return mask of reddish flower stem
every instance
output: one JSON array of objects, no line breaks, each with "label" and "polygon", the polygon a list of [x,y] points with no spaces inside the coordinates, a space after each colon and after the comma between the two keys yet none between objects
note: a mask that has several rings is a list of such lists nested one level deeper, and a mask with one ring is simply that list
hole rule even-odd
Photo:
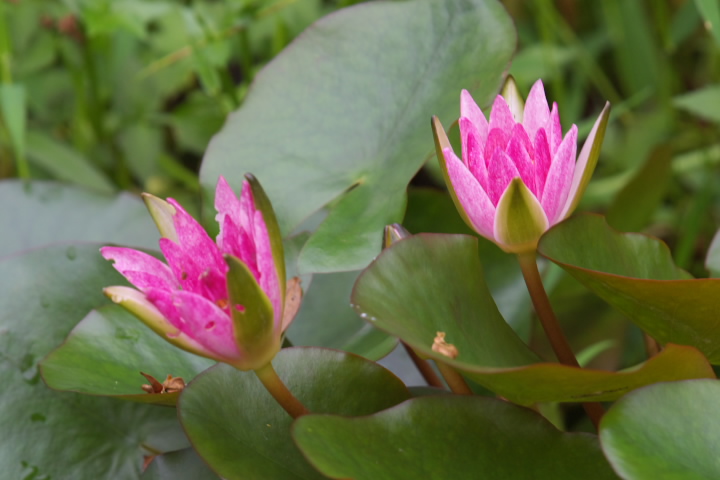
[{"label": "reddish flower stem", "polygon": [[263,385],[285,411],[294,419],[310,413],[310,412],[290,391],[277,374],[270,361],[265,366],[255,370],[255,373]]},{"label": "reddish flower stem", "polygon": [[459,395],[472,395],[473,393],[464,379],[461,374],[457,372],[454,368],[441,361],[436,360],[435,362],[439,370],[452,392]]},{"label": "reddish flower stem", "polygon": [[[557,320],[544,287],[537,265],[535,252],[533,252],[518,254],[518,259],[534,308],[553,349],[560,363],[569,366],[581,368]],[[605,410],[600,403],[583,403],[583,407],[597,429]]]},{"label": "reddish flower stem", "polygon": [[428,384],[430,386],[438,388],[445,388],[445,386],[429,362],[419,357],[411,347],[402,341],[402,344],[411,359],[420,373]]}]

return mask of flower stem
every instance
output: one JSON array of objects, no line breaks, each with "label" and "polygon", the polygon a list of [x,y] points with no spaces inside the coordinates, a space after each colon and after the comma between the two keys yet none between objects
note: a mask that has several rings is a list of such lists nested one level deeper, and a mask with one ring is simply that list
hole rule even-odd
[{"label": "flower stem", "polygon": [[[524,279],[531,297],[535,310],[553,349],[560,363],[569,366],[580,368],[578,361],[572,351],[552,309],[548,296],[544,288],[537,265],[535,251],[517,255]],[[584,403],[583,407],[597,429],[604,410],[600,403]]]},{"label": "flower stem", "polygon": [[419,357],[411,347],[402,341],[402,344],[411,359],[429,386],[439,388],[444,388],[443,382],[432,367],[429,362]]},{"label": "flower stem", "polygon": [[459,395],[472,395],[473,393],[464,379],[453,367],[441,361],[435,361],[435,362],[439,370],[452,392]]},{"label": "flower stem", "polygon": [[256,370],[255,373],[263,385],[285,411],[294,419],[310,413],[308,409],[292,394],[277,374],[270,361],[264,366]]}]

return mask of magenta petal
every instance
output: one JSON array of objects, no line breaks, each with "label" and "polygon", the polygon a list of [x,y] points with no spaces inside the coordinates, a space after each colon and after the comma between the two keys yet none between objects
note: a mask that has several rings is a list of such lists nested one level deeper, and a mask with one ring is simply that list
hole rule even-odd
[{"label": "magenta petal", "polygon": [[502,96],[498,95],[493,104],[490,116],[489,129],[490,133],[494,129],[499,129],[507,132],[511,131],[515,124],[515,121],[511,111],[506,101]]},{"label": "magenta petal", "polygon": [[535,139],[536,134],[539,129],[545,127],[549,120],[550,114],[542,80],[537,80],[531,89],[526,101],[523,117],[523,124],[530,138]]},{"label": "magenta petal", "polygon": [[254,235],[256,243],[257,253],[257,265],[260,276],[259,281],[260,286],[267,296],[270,301],[273,308],[274,325],[277,332],[282,332],[283,299],[285,292],[281,292],[281,285],[273,256],[270,240],[266,225],[261,212],[256,210],[255,217],[255,228]]},{"label": "magenta petal", "polygon": [[148,300],[177,328],[208,351],[208,356],[229,359],[235,359],[241,355],[236,344],[232,322],[230,316],[211,301],[193,293],[184,291],[177,291],[173,292],[157,289],[150,289],[147,294]]},{"label": "magenta petal", "polygon": [[541,204],[547,216],[550,225],[554,225],[558,220],[562,208],[565,204],[572,182],[575,165],[577,146],[577,127],[573,125],[562,142],[552,162],[546,181],[544,190],[542,196]]},{"label": "magenta petal", "polygon": [[168,199],[168,202],[176,208],[176,213],[173,218],[178,237],[178,243],[184,251],[195,260],[197,264],[206,269],[215,270],[225,272],[227,267],[217,246],[200,224],[190,215],[173,199]]},{"label": "magenta petal", "polygon": [[229,216],[225,216],[221,225],[221,230],[224,234],[222,249],[224,253],[228,253],[236,257],[245,263],[256,279],[259,279],[259,272],[257,267],[256,248],[254,241],[250,233],[238,227]]},{"label": "magenta petal", "polygon": [[529,140],[523,126],[517,123],[513,131],[513,135],[507,147],[507,154],[513,161],[518,171],[523,182],[533,194],[537,195],[535,184],[535,166],[527,148]]},{"label": "magenta petal", "polygon": [[449,179],[458,201],[475,231],[489,239],[494,239],[493,232],[495,209],[488,196],[478,181],[450,148],[445,148],[443,154]]},{"label": "magenta petal", "polygon": [[551,157],[554,157],[561,143],[563,138],[557,103],[553,103],[553,107],[551,112],[549,121],[545,129],[549,144]]},{"label": "magenta petal", "polygon": [[493,205],[497,206],[497,203],[509,184],[513,178],[521,177],[519,172],[513,161],[506,153],[501,150],[497,150],[488,164],[488,180],[489,188],[488,195]]},{"label": "magenta petal", "polygon": [[482,140],[480,139],[474,126],[466,117],[460,117],[459,124],[461,133],[463,153],[463,161],[480,183],[485,191],[487,188],[487,169],[483,154]]},{"label": "magenta petal", "polygon": [[118,247],[103,247],[100,250],[103,257],[108,260],[112,260],[114,268],[127,278],[133,285],[142,291],[150,287],[164,288],[170,290],[180,288],[180,285],[173,274],[172,270],[164,263],[152,256],[134,249]]},{"label": "magenta petal", "polygon": [[507,131],[499,129],[492,129],[489,134],[485,146],[484,157],[487,165],[489,166],[490,160],[498,150],[503,151],[505,150],[510,139],[510,130]]},{"label": "magenta petal", "polygon": [[487,120],[482,112],[467,90],[462,90],[461,95],[460,116],[468,118],[476,128],[479,135],[479,139],[484,143],[487,138],[489,129]]},{"label": "magenta petal", "polygon": [[537,132],[535,139],[534,148],[535,174],[536,196],[538,198],[542,198],[542,195],[549,169],[552,162],[547,136],[544,128],[540,128]]},{"label": "magenta petal", "polygon": [[[185,250],[181,246],[166,238],[161,238],[159,243],[161,250],[166,258],[175,276],[179,281],[184,290],[198,294],[215,301],[227,299],[227,293],[225,279],[225,270],[212,269],[198,262],[201,258],[192,251]],[[217,248],[213,243],[213,248]]]}]

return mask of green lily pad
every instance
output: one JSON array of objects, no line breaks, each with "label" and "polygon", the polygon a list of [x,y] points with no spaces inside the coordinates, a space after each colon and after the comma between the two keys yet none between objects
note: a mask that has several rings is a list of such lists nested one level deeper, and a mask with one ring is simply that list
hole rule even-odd
[{"label": "green lily pad", "polygon": [[434,114],[449,122],[458,117],[460,89],[467,88],[481,105],[488,104],[496,93],[515,47],[515,33],[509,16],[498,2],[487,0],[414,0],[402,2],[370,2],[339,11],[316,22],[258,75],[240,110],[229,117],[222,131],[212,139],[201,169],[201,182],[209,193],[221,173],[237,187],[244,172],[252,172],[263,185],[273,203],[282,230],[286,236],[315,211],[332,206],[327,216],[301,251],[300,266],[303,272],[330,272],[362,269],[378,253],[383,226],[403,219],[406,186],[434,149],[428,119]]},{"label": "green lily pad", "polygon": [[658,239],[644,235],[618,232],[610,228],[601,216],[582,215],[570,219],[551,229],[540,241],[539,252],[562,267],[600,297],[623,313],[643,330],[663,344],[670,342],[694,347],[704,353],[713,364],[720,364],[720,318],[717,314],[720,309],[720,279],[689,279],[686,273],[674,265],[668,247]]},{"label": "green lily pad", "polygon": [[141,480],[218,480],[219,478],[202,460],[192,448],[188,448],[182,450],[166,453],[155,457],[139,479]]},{"label": "green lily pad", "polygon": [[4,293],[0,307],[0,381],[4,387],[0,405],[0,423],[3,433],[0,437],[0,462],[5,478],[91,478],[136,479],[140,474],[144,456],[187,447],[187,441],[178,424],[174,409],[157,407],[51,390],[41,382],[37,362],[61,343],[79,320],[90,310],[109,302],[102,293],[102,286],[119,283],[121,277],[98,253],[99,245],[59,245],[5,258],[0,263],[0,290]]},{"label": "green lily pad", "polygon": [[40,364],[41,375],[50,388],[94,395],[113,396],[127,400],[168,405],[175,405],[179,393],[148,394],[142,391],[140,386],[149,382],[140,375],[141,371],[151,375],[162,383],[168,374],[189,381],[202,371],[216,363],[209,359],[190,354],[171,345],[120,306],[108,305],[91,312],[75,327],[62,345],[47,356]]},{"label": "green lily pad", "polygon": [[443,395],[413,399],[393,408],[363,418],[347,418],[331,415],[308,415],[297,420],[293,428],[293,436],[299,447],[317,469],[332,478],[351,478],[357,480],[389,480],[494,478],[499,479],[612,479],[617,478],[602,454],[596,437],[588,434],[560,432],[536,412],[492,398]]},{"label": "green lily pad", "polygon": [[159,235],[141,199],[126,193],[111,196],[52,182],[33,181],[26,184],[16,180],[5,180],[0,182],[0,204],[13,207],[0,209],[0,252],[0,256],[35,247],[69,241],[104,242],[156,249]]},{"label": "green lily pad", "polygon": [[[694,348],[669,345],[661,354],[653,358],[641,367],[622,373],[582,369],[547,363],[533,364],[540,361],[517,336],[500,315],[484,281],[477,253],[477,239],[462,235],[420,234],[398,241],[381,253],[359,278],[353,291],[352,300],[361,316],[378,328],[400,338],[423,356],[448,363],[475,381],[511,401],[521,404],[555,401],[569,402],[613,400],[633,389],[655,382],[697,378],[714,378],[714,373],[704,356]],[[431,350],[436,332],[445,332],[445,339],[459,350],[459,356],[453,360]]]},{"label": "green lily pad", "polygon": [[716,380],[692,380],[653,385],[634,392],[621,399],[607,412],[600,425],[600,436],[604,453],[616,471],[624,479],[650,479],[697,480],[720,478],[720,465],[717,454],[717,447],[720,443],[720,416],[717,409],[717,401],[720,396],[720,383]]},{"label": "green lily pad", "polygon": [[[178,405],[180,419],[194,447],[215,472],[227,479],[320,479],[325,478],[310,466],[294,444],[290,435],[291,417],[281,408],[264,388],[253,372],[240,372],[227,365],[219,364],[197,377],[182,393]],[[343,415],[367,415],[400,403],[410,397],[409,391],[397,377],[379,365],[352,354],[319,348],[297,347],[284,349],[272,360],[277,373],[301,402],[313,412],[332,413]]]},{"label": "green lily pad", "polygon": [[359,272],[339,272],[327,274],[317,274],[313,276],[312,282],[304,297],[300,311],[288,331],[288,337],[295,346],[315,346],[333,348],[357,354],[372,360],[377,360],[384,357],[397,346],[397,339],[377,329],[360,319],[350,305],[350,292]]}]

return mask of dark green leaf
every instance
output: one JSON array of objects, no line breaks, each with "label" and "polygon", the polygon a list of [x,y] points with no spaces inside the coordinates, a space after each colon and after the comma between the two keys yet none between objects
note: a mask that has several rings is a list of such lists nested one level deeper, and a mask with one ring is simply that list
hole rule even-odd
[{"label": "dark green leaf", "polygon": [[569,219],[549,231],[541,240],[539,248],[540,253],[561,266],[600,297],[619,310],[650,335],[662,343],[673,343],[693,346],[705,354],[712,363],[720,363],[720,319],[716,314],[720,309],[720,279],[687,279],[688,275],[674,265],[667,246],[658,239],[640,234],[620,233],[611,229],[600,216],[583,215]]},{"label": "dark green leaf", "polygon": [[588,434],[561,433],[537,413],[497,399],[482,397],[436,396],[413,399],[398,406],[364,418],[347,418],[331,415],[310,415],[298,419],[293,429],[293,437],[313,465],[331,478],[352,478],[356,480],[472,479],[483,478],[520,480],[525,479],[612,479],[616,477],[602,454],[596,437]]},{"label": "dark green leaf", "polygon": [[651,479],[696,480],[720,478],[720,465],[717,460],[717,446],[720,442],[720,416],[717,409],[717,401],[720,396],[720,383],[716,380],[693,380],[652,385],[632,393],[617,402],[607,413],[601,423],[600,435],[604,452],[617,472],[625,479]]},{"label": "dark green leaf", "polygon": [[[592,400],[612,400],[635,388],[655,382],[694,378],[713,378],[714,374],[705,357],[694,348],[671,346],[639,368],[623,373],[581,369],[546,363],[528,365],[539,360],[519,339],[500,315],[484,282],[477,254],[477,242],[474,238],[460,235],[420,234],[397,242],[383,252],[359,277],[352,298],[360,314],[372,324],[409,344],[421,355],[448,363],[479,383],[511,401],[522,404],[553,401],[574,402]],[[431,350],[436,332],[446,332],[446,341],[458,348],[459,356],[453,361]]]},{"label": "dark green leaf", "polygon": [[[181,421],[196,450],[217,473],[226,479],[319,479],[324,478],[311,467],[294,444],[290,436],[291,417],[281,408],[264,388],[253,372],[240,372],[227,365],[220,364],[197,377],[183,392],[178,404]],[[313,412],[332,413],[343,415],[367,415],[400,403],[410,397],[409,391],[393,374],[378,365],[354,355],[326,349],[300,347],[283,349],[272,362],[279,375],[299,400]]]},{"label": "dark green leaf", "polygon": [[211,360],[188,353],[169,344],[123,308],[116,305],[108,305],[92,312],[75,327],[64,343],[40,363],[42,377],[51,388],[95,395],[114,396],[139,402],[175,405],[178,393],[150,395],[141,391],[140,386],[149,382],[140,375],[141,371],[151,375],[162,383],[168,374],[174,377],[182,377],[187,383],[199,373],[215,363]]}]

